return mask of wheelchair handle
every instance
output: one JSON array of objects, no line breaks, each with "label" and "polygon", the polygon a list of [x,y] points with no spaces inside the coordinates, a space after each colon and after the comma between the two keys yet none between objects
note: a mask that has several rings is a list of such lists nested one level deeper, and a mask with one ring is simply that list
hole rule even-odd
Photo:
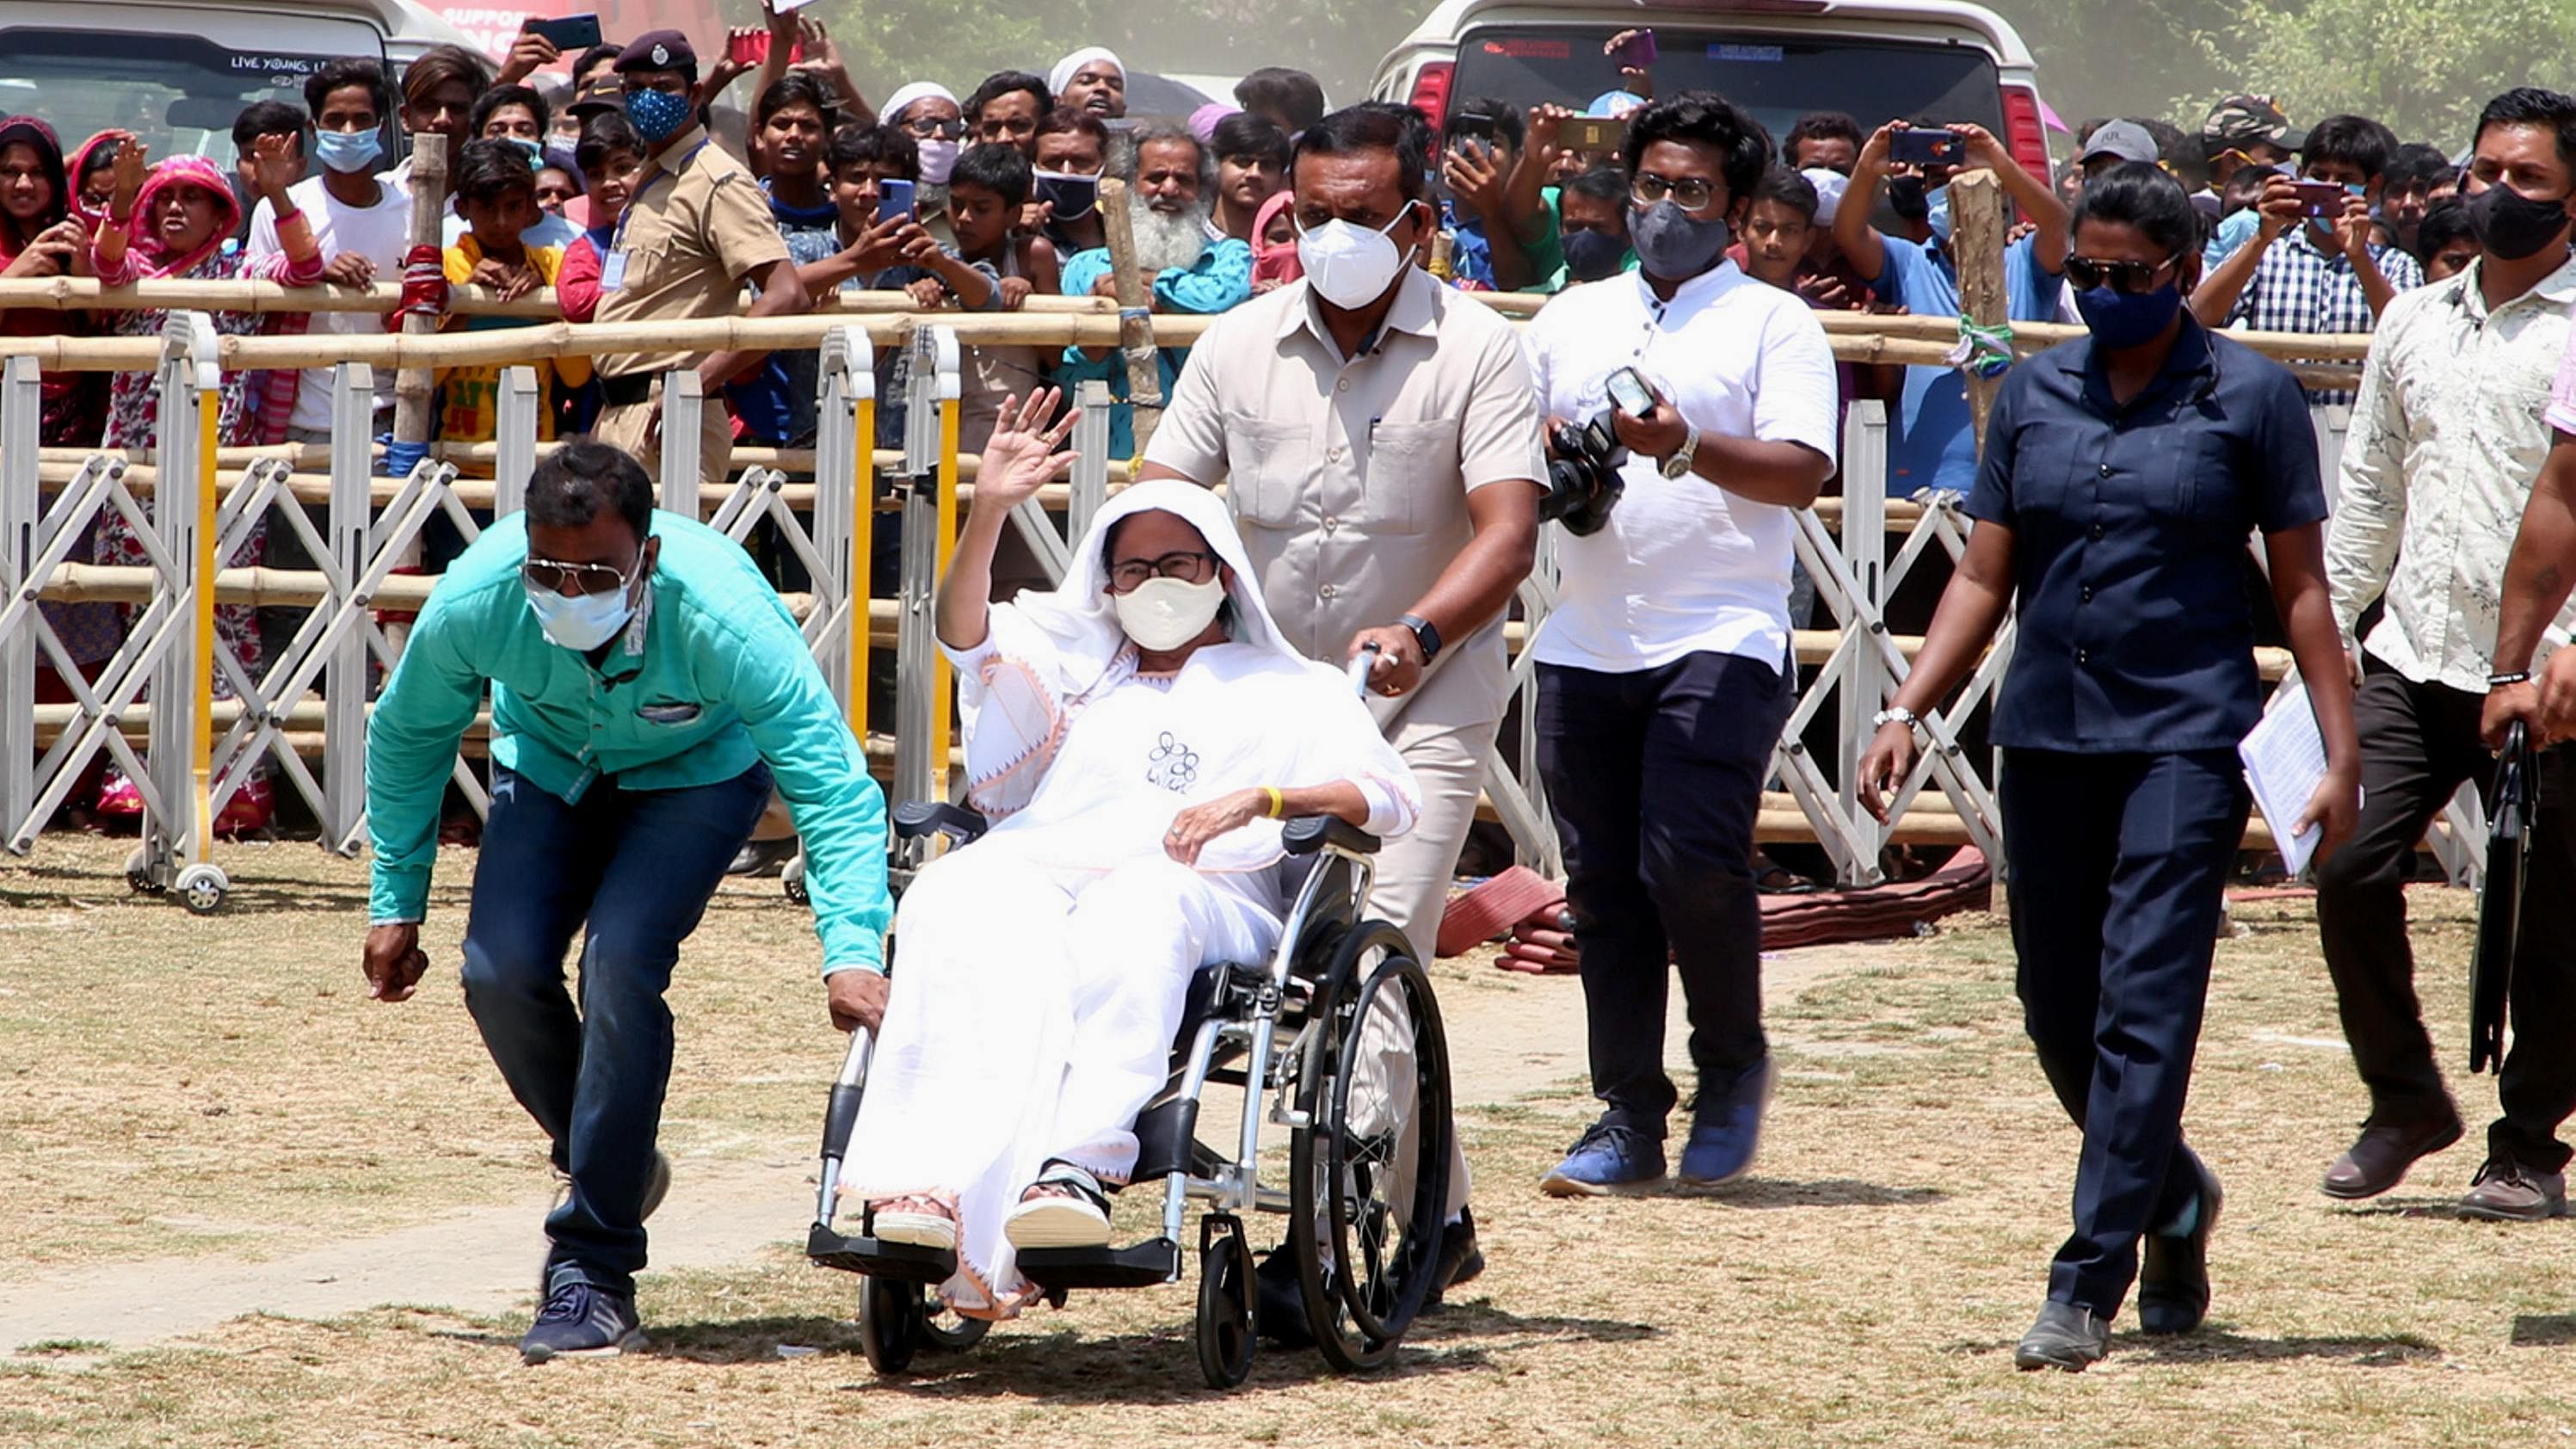
[{"label": "wheelchair handle", "polygon": [[1346,668],[1346,673],[1356,693],[1365,700],[1368,693],[1368,682],[1373,673],[1375,663],[1381,652],[1380,646],[1373,642],[1364,646]]}]

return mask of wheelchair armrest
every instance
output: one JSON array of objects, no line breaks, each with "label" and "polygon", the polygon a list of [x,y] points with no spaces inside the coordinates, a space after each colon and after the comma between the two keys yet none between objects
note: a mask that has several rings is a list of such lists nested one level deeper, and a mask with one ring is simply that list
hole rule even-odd
[{"label": "wheelchair armrest", "polygon": [[1289,820],[1283,830],[1284,851],[1291,856],[1311,855],[1327,846],[1356,854],[1372,855],[1379,851],[1381,841],[1376,836],[1335,816],[1308,816]]},{"label": "wheelchair armrest", "polygon": [[907,801],[897,805],[893,812],[893,834],[900,839],[913,839],[935,834],[948,836],[957,845],[968,844],[989,830],[989,822],[976,812],[948,802]]}]

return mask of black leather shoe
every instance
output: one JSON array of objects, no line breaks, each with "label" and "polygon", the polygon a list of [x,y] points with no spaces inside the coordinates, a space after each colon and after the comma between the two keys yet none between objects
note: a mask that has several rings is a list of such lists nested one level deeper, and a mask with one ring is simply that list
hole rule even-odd
[{"label": "black leather shoe", "polygon": [[1256,1328],[1259,1337],[1285,1348],[1312,1347],[1314,1340],[1304,1303],[1298,1266],[1288,1246],[1283,1243],[1269,1252],[1256,1267]]},{"label": "black leather shoe", "polygon": [[2037,1320],[2015,1347],[2015,1365],[2025,1371],[2053,1368],[2078,1373],[2108,1355],[2109,1327],[2107,1321],[2081,1306],[2050,1301],[2045,1304]]},{"label": "black leather shoe", "polygon": [[2140,1330],[2149,1334],[2184,1335],[2197,1329],[2205,1318],[2211,1294],[2207,1265],[2207,1246],[2223,1206],[2223,1192],[2217,1178],[2201,1160],[2183,1148],[2181,1166],[2193,1172],[2199,1181],[2197,1218],[2189,1234],[2170,1236],[2151,1232],[2143,1239],[2143,1259],[2138,1282],[2137,1306]]},{"label": "black leather shoe", "polygon": [[1444,1301],[1446,1290],[1472,1281],[1484,1271],[1486,1264],[1479,1244],[1471,1209],[1462,1209],[1459,1220],[1444,1229],[1439,1256],[1430,1290],[1426,1298],[1426,1307],[1439,1305]]},{"label": "black leather shoe", "polygon": [[2366,1127],[2351,1148],[2331,1166],[2320,1185],[2324,1195],[2341,1200],[2359,1200],[2377,1196],[2399,1185],[2415,1161],[2455,1144],[2463,1134],[2463,1124],[2455,1114],[2432,1121],[2407,1125]]}]

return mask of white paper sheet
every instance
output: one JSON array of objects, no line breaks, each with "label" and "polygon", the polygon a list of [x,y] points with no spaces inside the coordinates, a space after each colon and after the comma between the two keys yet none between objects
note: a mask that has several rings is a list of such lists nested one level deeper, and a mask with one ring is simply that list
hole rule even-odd
[{"label": "white paper sheet", "polygon": [[2322,738],[2303,684],[2294,680],[2283,683],[2271,699],[2265,715],[2239,745],[2239,751],[2254,802],[2273,833],[2287,872],[2295,878],[2305,870],[2322,835],[2318,826],[2294,836],[2290,829],[2325,777],[2327,764]]}]

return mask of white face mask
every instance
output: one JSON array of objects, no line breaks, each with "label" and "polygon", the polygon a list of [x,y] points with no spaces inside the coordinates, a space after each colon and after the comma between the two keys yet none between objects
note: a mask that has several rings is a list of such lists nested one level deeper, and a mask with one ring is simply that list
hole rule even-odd
[{"label": "white face mask", "polygon": [[1147,580],[1128,593],[1112,595],[1113,609],[1125,634],[1144,649],[1159,652],[1175,649],[1201,635],[1215,618],[1226,597],[1221,574],[1201,583],[1158,577]]},{"label": "white face mask", "polygon": [[1383,228],[1369,229],[1336,218],[1310,230],[1300,227],[1297,240],[1299,259],[1310,286],[1325,301],[1349,311],[1366,306],[1384,295],[1412,261],[1412,252],[1399,253],[1388,233],[1411,214],[1411,203]]},{"label": "white face mask", "polygon": [[555,590],[525,586],[531,607],[549,643],[585,654],[609,642],[632,617],[636,607],[630,598],[631,586],[596,594],[568,597]]},{"label": "white face mask", "polygon": [[961,149],[961,142],[954,140],[931,139],[917,141],[920,183],[933,186],[948,185]]}]

